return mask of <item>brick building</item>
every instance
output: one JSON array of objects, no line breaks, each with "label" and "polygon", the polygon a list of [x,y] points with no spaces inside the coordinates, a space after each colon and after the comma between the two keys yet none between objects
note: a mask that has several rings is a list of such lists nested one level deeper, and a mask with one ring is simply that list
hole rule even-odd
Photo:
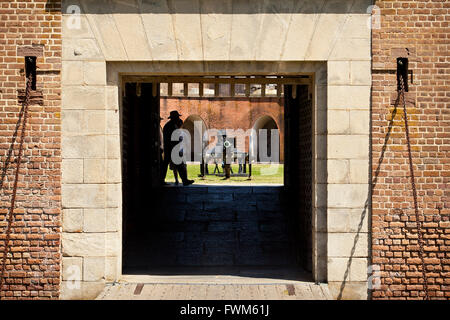
[{"label": "brick building", "polygon": [[[421,298],[425,296],[424,278],[428,279],[427,291],[430,298],[449,298],[449,203],[448,199],[449,155],[449,133],[448,2],[435,0],[393,1],[270,1],[258,4],[238,0],[220,1],[100,1],[18,0],[0,2],[0,150],[2,177],[0,199],[0,256],[3,275],[0,297],[7,299],[49,298],[56,299],[94,298],[110,283],[123,279],[127,205],[131,202],[123,190],[129,182],[126,171],[128,134],[135,123],[140,131],[146,124],[137,125],[140,114],[131,114],[137,122],[130,121],[130,111],[150,102],[165,119],[171,106],[182,98],[168,98],[160,104],[156,85],[171,82],[170,77],[191,77],[192,81],[210,81],[211,77],[261,77],[260,81],[274,81],[285,88],[283,96],[261,98],[272,102],[260,114],[249,96],[231,112],[232,117],[252,120],[238,125],[250,127],[262,114],[271,116],[283,134],[285,166],[293,170],[296,161],[302,164],[300,170],[289,172],[286,185],[298,210],[290,213],[300,227],[298,258],[312,281],[325,283],[334,299],[392,299]],[[409,58],[409,91],[405,93],[411,151],[423,241],[423,260],[420,249],[402,103],[397,103],[397,57]],[[32,91],[13,217],[10,213],[21,133],[25,75],[34,72],[33,56],[36,60],[36,88]],[[204,119],[200,100],[188,97],[183,100],[194,104],[185,108]],[[136,83],[146,83],[148,90],[141,98],[136,96]],[[380,286],[370,289],[369,280],[380,279]],[[374,29],[366,28],[372,12]],[[220,124],[228,124],[228,116],[222,117]]]},{"label": "brick building", "polygon": [[[186,99],[181,97],[161,98],[160,111],[162,119],[161,124],[163,126],[167,122],[170,111],[177,110],[182,114],[185,121],[201,121],[204,125],[204,130],[213,129],[219,130],[224,129],[238,130],[242,129],[244,132],[251,129],[257,130],[262,129],[275,129],[279,131],[279,135],[280,153],[279,158],[281,162],[284,160],[284,100],[283,98],[269,97],[255,97],[250,99],[237,97],[207,98],[200,99],[195,97]],[[249,153],[249,140],[245,139],[245,146],[242,151]],[[193,125],[190,125],[188,129],[193,140],[194,134]]]},{"label": "brick building", "polygon": [[39,1],[1,1],[0,6],[1,21],[0,26],[0,110],[2,175],[1,182],[1,207],[0,212],[2,265],[3,260],[11,199],[14,182],[14,174],[17,163],[18,143],[20,136],[19,116],[23,116],[20,102],[23,98],[25,78],[25,56],[36,56],[37,84],[29,111],[26,138],[24,142],[24,151],[18,183],[16,205],[11,226],[8,231],[11,234],[1,296],[8,298],[58,298],[60,289],[61,240],[61,118],[61,86],[60,82],[62,42],[61,35],[61,4],[57,2]]},{"label": "brick building", "polygon": [[402,104],[396,105],[396,75],[385,72],[396,68],[396,57],[408,57],[411,73],[409,90],[406,94],[406,109],[408,114],[409,132],[419,211],[419,218],[422,223],[424,259],[430,297],[449,297],[449,252],[448,248],[449,206],[449,117],[448,113],[449,99],[449,66],[447,62],[449,22],[449,3],[445,1],[375,1],[381,13],[381,28],[372,33],[372,163],[372,263],[381,265],[381,288],[373,291],[373,298],[398,298],[423,297],[424,277],[420,258],[415,214]]}]

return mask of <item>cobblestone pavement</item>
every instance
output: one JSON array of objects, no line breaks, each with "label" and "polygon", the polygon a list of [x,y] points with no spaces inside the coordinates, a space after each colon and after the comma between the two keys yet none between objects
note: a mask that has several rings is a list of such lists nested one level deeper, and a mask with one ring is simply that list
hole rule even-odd
[{"label": "cobblestone pavement", "polygon": [[248,284],[242,283],[142,283],[120,283],[107,285],[103,292],[96,298],[99,300],[332,300],[326,284],[318,284],[303,282],[287,282],[285,283],[270,283],[262,284],[252,283]]}]

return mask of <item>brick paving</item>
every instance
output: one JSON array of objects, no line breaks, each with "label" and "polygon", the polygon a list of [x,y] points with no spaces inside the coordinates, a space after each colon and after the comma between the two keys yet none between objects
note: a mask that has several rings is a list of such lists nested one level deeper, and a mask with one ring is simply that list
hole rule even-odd
[{"label": "brick paving", "polygon": [[163,205],[158,216],[153,218],[151,223],[127,242],[125,252],[125,273],[134,273],[145,272],[149,274],[170,273],[171,269],[176,275],[180,272],[217,274],[240,274],[248,272],[248,269],[266,268],[271,275],[280,267],[292,267],[296,266],[295,255],[295,243],[289,235],[288,223],[282,209],[282,186],[202,186],[198,185],[187,187],[170,187],[164,189]]},{"label": "brick paving", "polygon": [[297,283],[248,284],[216,283],[185,284],[173,283],[123,283],[106,286],[96,299],[99,300],[331,300],[332,298],[326,284],[303,283],[299,282]]}]

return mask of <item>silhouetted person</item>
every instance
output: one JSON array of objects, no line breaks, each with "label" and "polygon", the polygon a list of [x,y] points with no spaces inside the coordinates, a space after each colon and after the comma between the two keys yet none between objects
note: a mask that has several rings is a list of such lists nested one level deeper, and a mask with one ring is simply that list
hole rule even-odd
[{"label": "silhouetted person", "polygon": [[[181,157],[182,162],[179,164],[174,165],[182,180],[184,186],[194,183],[194,180],[189,180],[187,176],[187,168],[185,160],[184,153],[186,152],[184,142],[185,142],[187,138],[183,131],[182,131],[180,136],[179,139],[179,143],[181,143],[181,147],[179,152],[179,156]],[[176,120],[176,125],[177,129],[181,129],[183,124],[183,122],[180,118]]]},{"label": "silhouetted person", "polygon": [[180,118],[181,115],[176,111],[171,111],[169,117],[170,121],[166,123],[163,129],[164,158],[161,168],[162,172],[162,183],[166,185],[165,180],[169,164],[176,169],[179,174],[184,186],[185,185],[193,184],[194,180],[187,180],[187,172],[186,165],[183,161],[181,164],[176,164],[171,161],[171,156],[173,148],[180,142],[171,140],[172,134],[176,129],[181,128],[183,122]]},{"label": "silhouetted person", "polygon": [[226,135],[223,135],[223,159],[222,166],[224,173],[225,177],[224,180],[229,179],[230,179],[231,175],[231,163],[230,154],[231,148],[230,150],[231,145],[229,141],[226,139]]},{"label": "silhouetted person", "polygon": [[178,170],[176,165],[175,165],[171,160],[169,164],[169,169],[173,171],[174,176],[175,180],[175,185],[178,185],[179,183],[178,174]]},{"label": "silhouetted person", "polygon": [[165,179],[167,172],[168,167],[171,161],[171,152],[175,143],[171,141],[171,136],[173,132],[176,128],[176,124],[173,119],[178,118],[180,116],[177,111],[171,111],[169,118],[171,120],[166,123],[163,129],[163,149],[164,157],[161,163],[161,174],[162,184],[166,184]]},{"label": "silhouetted person", "polygon": [[[160,161],[161,169],[163,168],[164,158],[165,158],[164,151],[164,146],[163,133],[164,132],[160,124],[159,136],[160,148],[160,152],[159,157],[160,155]],[[164,181],[165,175],[165,173],[161,172],[162,175],[164,175],[164,177],[161,178],[163,184],[167,184]],[[160,117],[159,121],[164,120],[162,119],[164,118]]]}]

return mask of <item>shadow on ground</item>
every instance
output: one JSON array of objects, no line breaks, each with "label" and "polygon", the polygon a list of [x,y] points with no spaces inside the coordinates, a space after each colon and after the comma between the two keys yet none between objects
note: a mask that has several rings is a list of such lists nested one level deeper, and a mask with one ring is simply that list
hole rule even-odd
[{"label": "shadow on ground", "polygon": [[127,233],[125,238],[123,274],[175,275],[232,275],[250,277],[311,281],[311,275],[302,271],[295,260],[296,243],[292,241],[291,232],[284,212],[283,186],[206,186],[196,185],[187,187],[168,187],[160,189],[159,200],[160,205],[156,205],[156,201],[127,224]]}]

